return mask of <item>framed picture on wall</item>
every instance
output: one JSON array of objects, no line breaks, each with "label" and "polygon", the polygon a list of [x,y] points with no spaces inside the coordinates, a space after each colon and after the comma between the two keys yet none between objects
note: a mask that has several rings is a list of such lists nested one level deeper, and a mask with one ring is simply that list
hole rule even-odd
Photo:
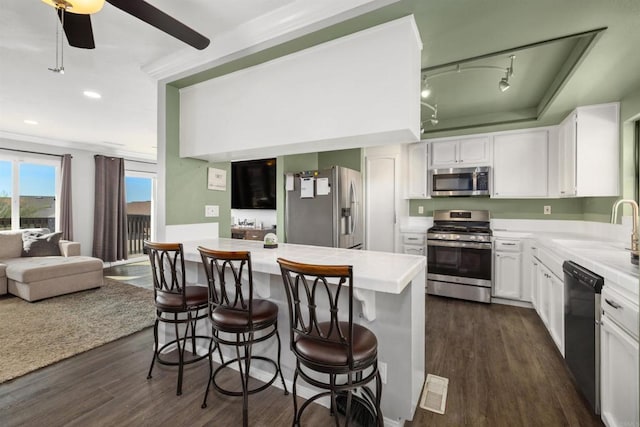
[{"label": "framed picture on wall", "polygon": [[226,172],[225,170],[209,167],[208,170],[208,190],[226,191]]}]

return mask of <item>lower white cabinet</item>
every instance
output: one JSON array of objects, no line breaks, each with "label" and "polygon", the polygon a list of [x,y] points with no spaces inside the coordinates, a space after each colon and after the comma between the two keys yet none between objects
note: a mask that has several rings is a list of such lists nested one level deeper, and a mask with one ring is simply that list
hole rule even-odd
[{"label": "lower white cabinet", "polygon": [[552,273],[550,273],[548,278],[549,282],[549,302],[550,308],[549,331],[552,338],[563,356],[565,355],[564,346],[564,285],[563,280],[560,279]]},{"label": "lower white cabinet", "polygon": [[548,268],[538,260],[536,285],[537,287],[536,311],[545,325],[554,342],[564,357],[564,285],[563,280],[558,277]]},{"label": "lower white cabinet", "polygon": [[638,392],[639,384],[639,348],[638,341],[634,340],[612,321],[605,317],[602,322],[601,331],[601,417],[606,426],[615,427],[638,426],[640,422],[639,417],[639,396]]},{"label": "lower white cabinet", "polygon": [[513,299],[521,299],[520,284],[521,260],[522,254],[513,252],[496,252],[494,256],[494,296],[497,297]]}]

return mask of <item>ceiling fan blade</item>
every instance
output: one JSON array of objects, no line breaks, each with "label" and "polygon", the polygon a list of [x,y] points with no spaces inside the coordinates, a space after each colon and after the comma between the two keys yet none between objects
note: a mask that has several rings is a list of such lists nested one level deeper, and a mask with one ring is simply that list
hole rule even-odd
[{"label": "ceiling fan blade", "polygon": [[70,46],[87,49],[94,49],[95,45],[93,35],[90,15],[85,15],[70,13],[65,13],[61,8],[56,11],[63,25],[64,31]]},{"label": "ceiling fan blade", "polygon": [[143,0],[107,0],[107,2],[129,14],[188,44],[197,49],[201,50],[209,46],[210,40],[201,34],[190,28],[163,12]]}]

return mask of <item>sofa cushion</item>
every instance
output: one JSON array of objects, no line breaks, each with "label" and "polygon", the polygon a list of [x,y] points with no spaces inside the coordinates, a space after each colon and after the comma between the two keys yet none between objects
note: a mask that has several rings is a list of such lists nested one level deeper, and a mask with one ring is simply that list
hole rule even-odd
[{"label": "sofa cushion", "polygon": [[60,256],[61,254],[59,244],[60,239],[62,235],[62,232],[58,232],[47,234],[43,234],[38,232],[28,231],[24,231],[22,238],[23,240],[23,246],[22,257],[29,257],[52,256]]},{"label": "sofa cushion", "polygon": [[8,278],[20,282],[27,283],[67,276],[76,274],[102,270],[103,264],[101,260],[96,258],[85,256],[64,257],[58,256],[59,257],[52,256],[50,257],[29,257],[6,260],[7,265],[6,274]]},{"label": "sofa cushion", "polygon": [[21,256],[23,247],[22,235],[22,231],[2,231],[0,234],[0,259],[16,258]]}]

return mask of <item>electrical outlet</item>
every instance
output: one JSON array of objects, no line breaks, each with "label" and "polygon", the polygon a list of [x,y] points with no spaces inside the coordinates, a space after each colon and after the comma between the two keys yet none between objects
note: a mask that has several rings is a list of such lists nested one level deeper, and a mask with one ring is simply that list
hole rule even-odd
[{"label": "electrical outlet", "polygon": [[381,380],[382,383],[385,384],[387,383],[387,364],[383,362],[378,361],[378,370],[380,374]]},{"label": "electrical outlet", "polygon": [[219,215],[219,206],[217,205],[206,205],[205,208],[205,217],[218,217]]},{"label": "electrical outlet", "polygon": [[418,206],[418,212],[419,214],[423,214],[424,212],[424,207],[422,206]]},{"label": "electrical outlet", "polygon": [[544,208],[544,214],[546,215],[550,215],[551,213],[551,206],[549,205],[545,205]]}]

